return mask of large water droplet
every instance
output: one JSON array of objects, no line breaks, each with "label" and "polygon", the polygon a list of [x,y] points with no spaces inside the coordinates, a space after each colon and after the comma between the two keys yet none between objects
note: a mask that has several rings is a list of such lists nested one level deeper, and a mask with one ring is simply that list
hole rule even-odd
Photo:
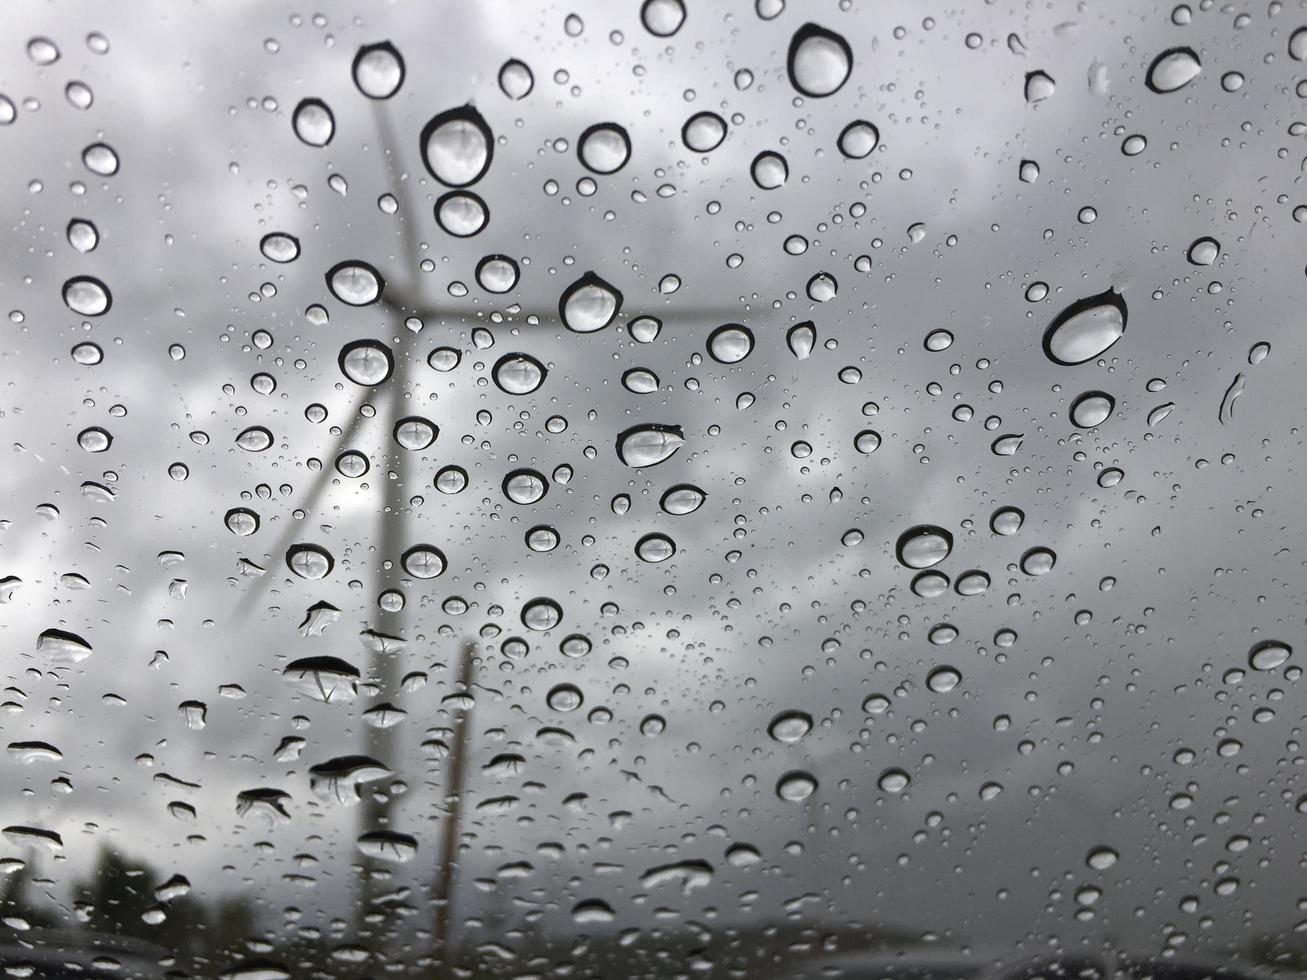
[{"label": "large water droplet", "polygon": [[420,135],[420,147],[424,164],[430,173],[441,183],[451,187],[466,187],[478,181],[487,172],[493,159],[494,141],[490,128],[480,113],[469,105],[454,108],[438,114],[425,125]]},{"label": "large water droplet", "polygon": [[906,567],[914,569],[924,569],[935,565],[946,559],[952,550],[953,538],[950,532],[940,527],[932,525],[917,525],[904,532],[899,538],[896,544],[896,552],[899,562]]},{"label": "large water droplet", "polygon": [[844,126],[837,139],[837,147],[847,159],[863,159],[875,150],[879,142],[879,131],[875,125],[865,120],[856,120]]},{"label": "large water droplet", "polygon": [[502,486],[503,494],[512,502],[521,505],[533,504],[544,498],[548,491],[548,482],[542,474],[535,470],[525,468],[512,471],[504,477]]},{"label": "large water droplet", "polygon": [[705,111],[692,115],[682,127],[682,140],[686,147],[695,152],[702,153],[710,152],[720,146],[727,134],[727,123],[716,113]]},{"label": "large water droplet", "polygon": [[707,342],[707,350],[712,358],[721,363],[731,364],[740,362],[751,353],[754,345],[753,333],[745,326],[738,324],[725,324],[712,331]]},{"label": "large water droplet", "polygon": [[615,173],[625,166],[631,156],[631,141],[626,128],[612,122],[606,122],[589,126],[580,136],[577,147],[579,161],[592,172],[604,175]]},{"label": "large water droplet", "polygon": [[645,0],[641,7],[640,16],[645,29],[656,37],[669,37],[677,33],[685,21],[686,9],[683,0]]},{"label": "large water droplet", "polygon": [[791,85],[803,95],[813,97],[825,97],[833,94],[843,87],[852,70],[853,56],[849,43],[842,36],[810,22],[799,28],[792,37],[787,54],[787,70]]},{"label": "large water droplet", "polygon": [[1177,91],[1192,82],[1201,72],[1201,62],[1192,48],[1182,46],[1168,49],[1157,55],[1148,68],[1145,83],[1151,91],[1161,94]]},{"label": "large water droplet", "polygon": [[548,598],[536,598],[526,603],[523,607],[521,614],[521,621],[525,627],[534,631],[546,631],[552,629],[561,622],[563,615],[561,606],[553,600]]},{"label": "large water droplet", "polygon": [[358,340],[345,345],[339,354],[338,365],[343,375],[354,383],[366,387],[372,387],[383,383],[391,376],[394,366],[393,356],[389,347],[377,340]]},{"label": "large water droplet", "polygon": [[1027,103],[1034,104],[1042,101],[1050,97],[1055,93],[1056,85],[1055,80],[1042,69],[1026,73],[1024,84],[1024,95]]},{"label": "large water droplet", "polygon": [[676,552],[676,546],[673,540],[665,534],[654,532],[643,536],[636,542],[635,553],[640,560],[650,563],[658,563],[666,561],[673,557]]},{"label": "large water droplet", "polygon": [[360,260],[348,260],[333,266],[325,275],[326,282],[332,294],[340,301],[351,306],[364,306],[376,302],[380,297],[385,286],[385,281],[377,270],[369,264]]},{"label": "large water droplet", "polygon": [[323,147],[329,144],[334,136],[335,120],[331,109],[320,99],[306,98],[297,105],[293,113],[292,122],[294,131],[304,144],[315,147]]},{"label": "large water droplet", "polygon": [[1191,244],[1187,253],[1188,262],[1197,266],[1209,266],[1215,263],[1220,254],[1220,244],[1212,237],[1200,237]]},{"label": "large water droplet", "polygon": [[285,560],[288,568],[299,577],[313,581],[325,578],[334,567],[334,558],[325,548],[311,544],[293,545],[286,553]]},{"label": "large water droplet", "polygon": [[392,97],[403,84],[406,73],[405,62],[399,51],[388,41],[360,47],[352,64],[353,79],[360,92],[371,99],[383,100]]},{"label": "large water droplet", "polygon": [[1267,671],[1275,669],[1284,664],[1292,654],[1292,647],[1287,644],[1277,640],[1265,640],[1257,643],[1250,650],[1248,654],[1248,663],[1254,670]]},{"label": "large water droplet", "polygon": [[813,719],[810,714],[796,710],[788,710],[776,715],[768,725],[768,734],[777,741],[789,744],[797,742],[809,733],[813,726]]},{"label": "large water droplet", "polygon": [[417,579],[426,580],[435,578],[443,574],[447,565],[444,553],[433,545],[421,544],[413,547],[406,551],[401,558],[401,566],[405,573]]},{"label": "large water droplet", "polygon": [[525,62],[514,58],[504,62],[498,74],[498,81],[501,91],[509,98],[515,101],[525,98],[534,88],[534,77],[530,68]]},{"label": "large water droplet", "polygon": [[1079,428],[1093,428],[1103,423],[1112,413],[1115,407],[1115,399],[1110,395],[1102,391],[1092,390],[1080,394],[1072,404],[1069,412],[1072,423]]},{"label": "large water droplet", "polygon": [[484,229],[489,219],[489,211],[483,200],[472,191],[453,191],[442,196],[434,206],[435,219],[443,231],[451,235],[462,238],[474,236]]},{"label": "large water droplet", "polygon": [[589,333],[604,329],[614,320],[620,311],[624,299],[621,292],[592,272],[587,272],[567,288],[559,300],[559,312],[564,325],[570,330],[580,333]]},{"label": "large water droplet", "polygon": [[541,362],[528,354],[515,352],[506,354],[497,361],[492,370],[492,376],[495,383],[500,389],[509,394],[518,395],[529,394],[539,389],[547,376],[547,370]]},{"label": "large water droplet", "polygon": [[787,181],[789,172],[788,165],[784,157],[775,151],[766,150],[758,154],[751,163],[750,171],[753,181],[762,190],[772,190],[782,187]]},{"label": "large water droplet", "polygon": [[776,793],[779,798],[788,802],[800,802],[807,799],[815,793],[818,787],[818,781],[807,772],[795,770],[784,774],[778,781],[776,788]]},{"label": "large water droplet", "polygon": [[88,276],[81,276],[67,279],[62,288],[63,300],[70,310],[82,316],[99,316],[105,314],[112,307],[112,296],[107,286],[101,280]]},{"label": "large water droplet", "polygon": [[1122,296],[1113,289],[1080,300],[1063,309],[1045,331],[1043,338],[1044,353],[1055,363],[1066,366],[1081,364],[1099,356],[1115,344],[1125,332],[1128,316],[1126,304]]},{"label": "large water droplet", "polygon": [[616,451],[620,461],[629,467],[646,467],[659,464],[671,457],[685,442],[683,431],[679,426],[648,424],[626,429],[617,436]]}]

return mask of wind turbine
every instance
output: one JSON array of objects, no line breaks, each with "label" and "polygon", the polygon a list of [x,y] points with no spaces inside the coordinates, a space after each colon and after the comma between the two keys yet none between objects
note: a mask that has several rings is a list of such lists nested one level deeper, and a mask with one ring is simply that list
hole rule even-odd
[{"label": "wind turbine", "polygon": [[[473,310],[427,300],[412,271],[419,268],[418,210],[399,158],[399,147],[385,101],[372,101],[374,117],[391,184],[402,202],[398,215],[408,282],[389,277],[376,305],[400,318],[417,317],[424,326],[466,318]],[[457,883],[456,860],[471,737],[468,719],[469,707],[457,713],[446,762],[446,824],[437,870],[434,900],[434,945],[445,975],[452,975],[454,898]],[[376,531],[381,563],[377,568],[374,595],[393,589],[403,594],[408,577],[397,558],[405,549],[413,466],[406,449],[398,446],[391,460],[393,479],[384,474],[380,482],[386,485]],[[349,420],[323,459],[332,460],[363,435],[364,418],[360,411],[365,399],[374,403],[384,434],[401,418],[402,394],[413,387],[418,332],[404,329],[393,351],[394,368],[390,377],[375,387],[361,387],[351,403]],[[360,890],[354,931],[360,935],[376,935],[366,922],[379,891],[379,860],[365,855],[360,864]],[[375,641],[366,677],[384,697],[398,689],[398,653]],[[739,307],[703,306],[656,313],[664,327],[670,323],[703,327],[738,317]],[[360,810],[360,834],[389,825],[392,798],[387,794],[365,793]],[[363,753],[387,765],[395,756],[394,731],[390,727],[363,726]],[[316,512],[332,481],[331,465],[324,464],[304,494],[300,507],[307,515]],[[374,635],[403,638],[404,609],[377,608]],[[461,692],[469,695],[475,682],[475,642],[468,637],[463,643],[458,676]],[[271,575],[256,579],[237,605],[236,620],[245,621],[265,594]],[[516,314],[527,325],[549,329],[563,324],[558,311],[543,310]],[[268,556],[276,562],[292,544],[298,525],[288,522]]]}]

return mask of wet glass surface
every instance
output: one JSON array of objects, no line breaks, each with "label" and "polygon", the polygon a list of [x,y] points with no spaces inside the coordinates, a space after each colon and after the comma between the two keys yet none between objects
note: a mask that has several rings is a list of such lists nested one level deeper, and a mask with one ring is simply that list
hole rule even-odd
[{"label": "wet glass surface", "polygon": [[0,169],[4,480],[0,481],[0,732],[0,976],[543,978],[547,977],[952,978],[1288,976],[1307,968],[1307,789],[1303,748],[1303,337],[1307,12],[1300,4],[964,3],[768,0],[526,3],[9,5],[0,11]]}]

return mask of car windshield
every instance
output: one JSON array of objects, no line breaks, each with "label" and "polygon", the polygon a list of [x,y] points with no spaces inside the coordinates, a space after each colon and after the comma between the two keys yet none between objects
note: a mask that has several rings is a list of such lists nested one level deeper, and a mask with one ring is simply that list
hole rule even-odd
[{"label": "car windshield", "polygon": [[1303,741],[1304,331],[1296,303],[1307,287],[1307,5],[1297,1],[681,0],[130,3],[61,0],[0,8],[4,479],[0,479],[0,976],[299,978],[1051,978],[1268,976],[1307,971],[1307,775]]}]

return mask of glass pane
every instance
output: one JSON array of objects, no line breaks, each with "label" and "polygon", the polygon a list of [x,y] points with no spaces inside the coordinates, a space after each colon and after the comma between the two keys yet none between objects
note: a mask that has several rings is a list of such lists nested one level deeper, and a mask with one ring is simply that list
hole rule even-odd
[{"label": "glass pane", "polygon": [[0,115],[5,463],[0,515],[4,757],[0,766],[0,961],[5,976],[992,978],[1253,975],[1306,968],[1301,724],[1303,332],[1294,313],[1303,278],[1307,13],[1295,4],[1043,4],[658,0],[610,2],[95,4],[72,1],[1,9]]}]

